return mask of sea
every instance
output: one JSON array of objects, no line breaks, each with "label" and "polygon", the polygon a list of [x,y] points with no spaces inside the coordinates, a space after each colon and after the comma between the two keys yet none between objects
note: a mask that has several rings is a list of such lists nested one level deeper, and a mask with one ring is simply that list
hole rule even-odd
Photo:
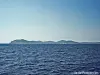
[{"label": "sea", "polygon": [[0,75],[100,75],[100,44],[18,44],[0,44]]}]

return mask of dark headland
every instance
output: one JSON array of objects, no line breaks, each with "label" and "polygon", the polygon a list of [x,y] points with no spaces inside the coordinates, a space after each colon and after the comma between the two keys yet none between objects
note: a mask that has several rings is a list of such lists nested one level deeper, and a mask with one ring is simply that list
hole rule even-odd
[{"label": "dark headland", "polygon": [[100,44],[100,42],[77,42],[70,40],[66,41],[66,40],[55,41],[57,42],[53,41],[30,41],[23,39],[18,39],[11,41],[10,44]]}]

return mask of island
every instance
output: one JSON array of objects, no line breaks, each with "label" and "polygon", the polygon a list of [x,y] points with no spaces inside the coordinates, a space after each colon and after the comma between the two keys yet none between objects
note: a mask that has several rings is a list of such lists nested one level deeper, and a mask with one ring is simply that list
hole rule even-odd
[{"label": "island", "polygon": [[66,40],[52,41],[30,41],[23,39],[17,39],[12,41],[8,44],[100,44],[100,42],[78,42],[70,40],[66,41]]},{"label": "island", "polygon": [[69,40],[68,41],[64,40],[56,41],[58,42],[52,41],[30,41],[22,39],[18,39],[11,41],[10,44],[79,44],[79,42],[77,42]]}]

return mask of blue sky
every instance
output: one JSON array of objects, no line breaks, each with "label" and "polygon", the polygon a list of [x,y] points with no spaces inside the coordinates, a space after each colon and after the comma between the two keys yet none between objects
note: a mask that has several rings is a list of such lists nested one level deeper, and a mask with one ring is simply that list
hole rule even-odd
[{"label": "blue sky", "polygon": [[9,42],[12,40],[17,39],[36,40],[46,41],[49,40],[53,40],[55,41],[64,39],[65,40],[84,41],[100,41],[100,0],[0,0],[0,42],[2,43]]}]

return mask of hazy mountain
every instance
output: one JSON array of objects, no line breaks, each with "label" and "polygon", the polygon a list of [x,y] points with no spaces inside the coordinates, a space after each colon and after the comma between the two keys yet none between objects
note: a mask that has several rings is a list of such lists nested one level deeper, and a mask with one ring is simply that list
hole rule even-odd
[{"label": "hazy mountain", "polygon": [[61,40],[56,42],[54,41],[43,41],[45,42],[41,41],[30,41],[22,39],[16,39],[18,40],[14,40],[9,43],[12,44],[100,44],[100,42],[76,42],[71,40],[65,41],[67,40]]},{"label": "hazy mountain", "polygon": [[14,40],[9,43],[12,44],[78,44],[78,42],[76,42],[69,40],[71,41],[61,40],[56,42],[54,41],[43,41],[45,42],[39,41],[30,41],[22,39],[16,39],[18,40]]},{"label": "hazy mountain", "polygon": [[23,39],[17,39],[19,40],[14,40],[9,43],[14,44],[24,44],[22,43],[27,44],[28,42],[28,41]]},{"label": "hazy mountain", "polygon": [[9,43],[11,44],[42,44],[42,41],[29,41],[22,39],[16,39],[18,40],[14,40]]},{"label": "hazy mountain", "polygon": [[74,41],[68,40],[70,41],[63,40],[61,40],[56,43],[61,44],[77,44],[79,43]]},{"label": "hazy mountain", "polygon": [[52,41],[47,41],[43,42],[43,44],[56,44],[56,42]]}]

